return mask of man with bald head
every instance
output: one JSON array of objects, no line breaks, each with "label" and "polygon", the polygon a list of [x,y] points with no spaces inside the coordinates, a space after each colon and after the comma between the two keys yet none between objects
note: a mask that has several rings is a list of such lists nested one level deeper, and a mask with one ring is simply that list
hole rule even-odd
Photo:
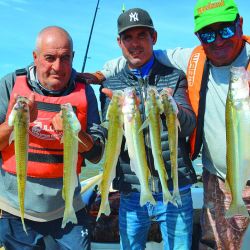
[{"label": "man with bald head", "polygon": [[[96,164],[100,160],[103,150],[103,136],[98,125],[100,121],[96,99],[92,87],[85,84],[84,79],[79,77],[76,71],[72,67],[73,56],[74,56],[72,39],[66,30],[56,26],[51,26],[43,29],[38,35],[35,49],[33,53],[34,63],[26,68],[17,70],[1,79],[0,84],[0,147],[2,163],[0,167],[0,239],[7,250],[32,249],[45,249],[43,237],[50,235],[57,243],[56,249],[90,249],[90,237],[88,219],[88,215],[80,193],[81,187],[78,179],[78,186],[75,190],[74,199],[74,207],[77,219],[77,224],[67,223],[65,227],[61,228],[65,203],[62,197],[63,175],[63,146],[60,142],[62,131],[62,120],[60,112],[60,105],[69,102],[75,107],[78,118],[81,124],[81,130],[78,135],[83,144],[79,143],[79,152],[77,172],[79,176],[85,158]],[[17,180],[15,162],[15,155],[13,143],[9,144],[9,139],[13,129],[8,123],[9,113],[16,101],[18,95],[29,97],[30,116],[28,162],[25,201],[25,224],[28,234],[24,232],[20,217],[17,187]]]},{"label": "man with bald head", "polygon": [[73,43],[71,38],[65,30],[59,29],[56,27],[50,27],[42,30],[39,34],[37,38],[36,45],[36,49],[33,53],[34,63],[38,69],[36,72],[39,80],[45,88],[52,90],[59,90],[67,87],[68,81],[70,77],[72,69],[72,60],[74,55],[73,48]]}]

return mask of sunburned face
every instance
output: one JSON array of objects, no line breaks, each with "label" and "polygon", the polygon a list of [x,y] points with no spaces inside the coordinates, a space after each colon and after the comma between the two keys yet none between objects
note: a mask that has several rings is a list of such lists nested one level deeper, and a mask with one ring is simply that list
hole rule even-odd
[{"label": "sunburned face", "polygon": [[[211,31],[215,31],[216,33],[216,38],[214,42],[208,43],[204,43],[201,38],[200,40],[202,45],[207,56],[210,60],[215,66],[223,66],[231,64],[239,54],[241,51],[243,45],[242,32],[242,25],[243,21],[241,17],[235,24],[231,22],[231,23],[226,22],[228,23],[223,22],[217,23],[212,24],[204,28],[200,31],[197,33],[205,33]],[[235,33],[232,37],[226,38],[222,38],[220,34],[218,34],[218,31],[224,29],[222,28],[233,26],[231,25],[235,25]],[[200,35],[197,36],[200,37]]]},{"label": "sunburned face", "polygon": [[59,32],[58,33],[54,32],[43,36],[40,41],[39,46],[37,50],[33,52],[34,62],[36,69],[38,79],[42,85],[46,88],[50,90],[58,90],[62,89],[67,85],[71,75],[72,69],[72,62],[73,58],[72,45],[69,41],[67,36]]},{"label": "sunburned face", "polygon": [[125,31],[118,38],[118,43],[120,47],[122,50],[124,56],[127,60],[130,68],[136,68],[140,67],[149,61],[153,53],[153,46],[156,42],[157,38],[157,34],[156,32],[150,33],[150,29],[146,28],[139,27],[137,28],[132,28]]}]

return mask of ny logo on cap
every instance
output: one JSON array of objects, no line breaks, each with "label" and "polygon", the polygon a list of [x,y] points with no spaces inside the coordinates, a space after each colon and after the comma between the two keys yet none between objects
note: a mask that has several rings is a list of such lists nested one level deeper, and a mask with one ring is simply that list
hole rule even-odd
[{"label": "ny logo on cap", "polygon": [[139,21],[138,14],[137,12],[132,13],[132,11],[129,16],[130,18],[130,22],[135,21],[133,22],[138,21]]}]

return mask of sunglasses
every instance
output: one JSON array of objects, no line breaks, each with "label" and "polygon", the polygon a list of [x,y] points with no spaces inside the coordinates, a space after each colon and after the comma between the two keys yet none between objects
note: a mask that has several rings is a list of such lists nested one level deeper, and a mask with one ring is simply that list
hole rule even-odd
[{"label": "sunglasses", "polygon": [[208,31],[202,32],[197,32],[198,37],[202,43],[208,44],[212,43],[217,39],[217,35],[218,35],[223,39],[228,39],[234,36],[236,32],[236,27],[239,19],[238,19],[234,21],[234,23],[228,26],[227,26],[215,31],[215,30]]}]

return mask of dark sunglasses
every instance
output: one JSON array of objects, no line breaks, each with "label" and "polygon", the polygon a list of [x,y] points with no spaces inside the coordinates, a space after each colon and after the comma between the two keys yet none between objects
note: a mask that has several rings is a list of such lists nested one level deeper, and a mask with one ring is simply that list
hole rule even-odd
[{"label": "dark sunglasses", "polygon": [[223,39],[228,39],[234,36],[236,32],[236,28],[238,23],[239,18],[237,18],[231,25],[227,26],[215,31],[215,30],[208,31],[202,32],[197,32],[198,37],[201,41],[203,43],[208,44],[213,43],[216,39],[218,34]]}]

